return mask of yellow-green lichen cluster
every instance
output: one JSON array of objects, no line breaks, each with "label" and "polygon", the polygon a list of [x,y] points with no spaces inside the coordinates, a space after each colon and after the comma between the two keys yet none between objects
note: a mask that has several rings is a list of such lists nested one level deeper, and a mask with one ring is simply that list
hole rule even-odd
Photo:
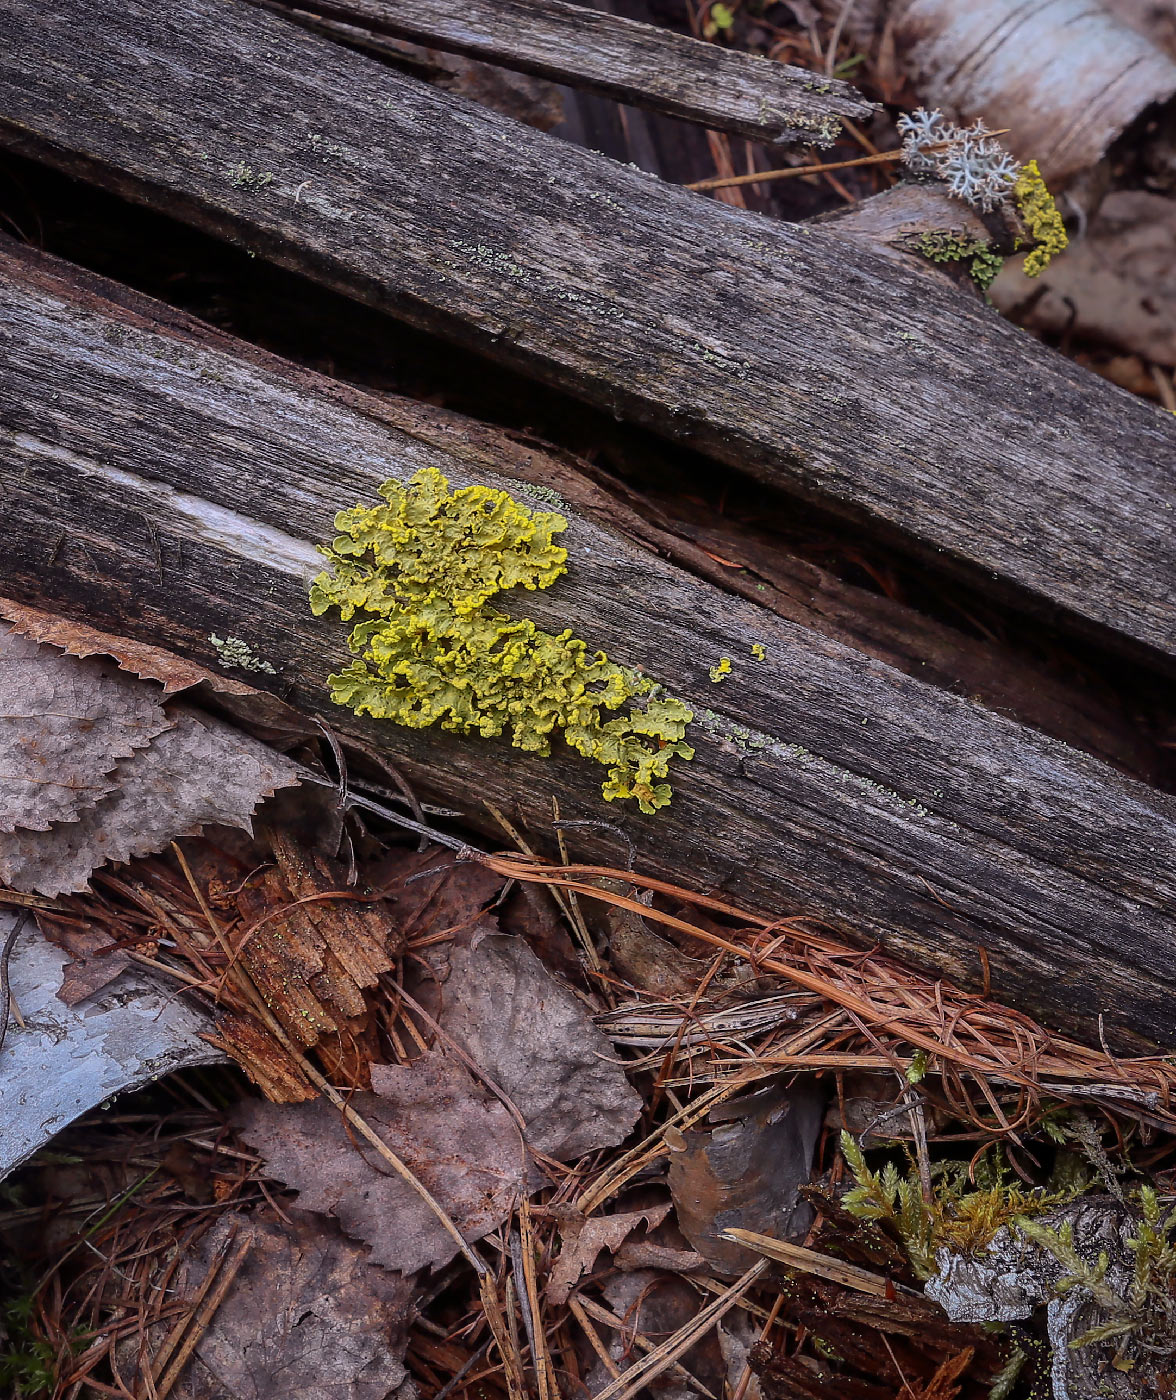
[{"label": "yellow-green lichen cluster", "polygon": [[[527,618],[514,619],[487,605],[496,594],[513,588],[544,589],[565,572],[567,552],[553,542],[568,522],[556,513],[530,510],[501,490],[475,485],[450,492],[448,480],[434,468],[419,471],[406,485],[387,480],[380,489],[382,505],[345,509],[334,518],[338,534],[330,547],[319,547],[332,566],[311,585],[310,602],[316,616],[336,606],[345,622],[363,614],[349,641],[358,659],[330,678],[332,700],[355,711],[420,729],[437,723],[447,730],[490,737],[510,731],[513,746],[546,757],[555,730],[579,753],[607,766],[604,799],[635,798],[647,814],[669,803],[672,789],[664,780],[671,757],[692,758],[693,750],[682,740],[693,713],[636,670],[616,665],[567,631],[549,634]],[[604,713],[627,709],[609,720]]]},{"label": "yellow-green lichen cluster", "polygon": [[1000,271],[1004,260],[984,239],[969,237],[950,230],[934,230],[921,235],[911,241],[909,245],[929,260],[940,263],[969,260],[969,273],[981,290],[986,292]]},{"label": "yellow-green lichen cluster", "polygon": [[1036,277],[1047,266],[1054,256],[1064,251],[1069,244],[1063,221],[1041,175],[1036,160],[1031,160],[1022,167],[1013,190],[1014,201],[1034,245],[1025,258],[1023,270],[1028,277]]}]

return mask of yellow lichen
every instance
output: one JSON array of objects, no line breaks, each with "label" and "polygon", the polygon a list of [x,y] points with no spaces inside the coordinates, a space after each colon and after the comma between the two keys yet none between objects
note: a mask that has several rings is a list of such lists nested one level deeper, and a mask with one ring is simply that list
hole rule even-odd
[{"label": "yellow lichen", "polygon": [[752,644],[751,651],[753,658],[759,661],[764,661],[767,655],[766,650],[763,644],[757,642]]},{"label": "yellow lichen", "polygon": [[[555,635],[487,606],[493,595],[512,588],[545,589],[565,572],[567,552],[553,542],[568,524],[558,513],[528,510],[504,491],[475,485],[450,492],[448,480],[434,468],[419,471],[407,485],[387,480],[379,490],[384,505],[351,507],[335,516],[337,538],[321,551],[332,566],[311,585],[310,602],[316,616],[336,606],[344,621],[366,614],[351,633],[350,646],[359,659],[329,678],[333,702],[417,729],[440,723],[442,729],[491,737],[509,730],[514,746],[546,757],[555,729],[578,752],[607,766],[604,799],[635,798],[647,814],[669,803],[672,789],[664,782],[671,757],[691,758],[694,750],[682,741],[693,713],[634,669],[618,666],[567,631]],[[613,720],[603,715],[629,706]]]},{"label": "yellow lichen", "polygon": [[1062,219],[1041,175],[1036,160],[1031,160],[1022,167],[1013,191],[1014,200],[1034,245],[1025,258],[1023,270],[1028,277],[1037,277],[1056,255],[1064,251],[1069,244]]},{"label": "yellow lichen", "polygon": [[730,673],[732,669],[732,663],[730,657],[722,657],[717,664],[709,670],[709,676],[711,681],[715,683],[722,683]]}]

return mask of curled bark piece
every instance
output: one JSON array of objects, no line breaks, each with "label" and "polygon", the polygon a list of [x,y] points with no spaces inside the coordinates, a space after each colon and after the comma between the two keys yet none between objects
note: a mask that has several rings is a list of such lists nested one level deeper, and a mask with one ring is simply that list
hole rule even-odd
[{"label": "curled bark piece", "polygon": [[[17,946],[11,961],[11,991],[25,1023],[10,1025],[0,1060],[0,1095],[4,1103],[4,1128],[0,1138],[0,1179],[24,1161],[76,1118],[120,1092],[138,1087],[181,1068],[223,1061],[224,1056],[201,1036],[211,1025],[201,1012],[183,1003],[139,971],[124,972],[116,984],[75,1006],[67,1006],[55,995],[69,958],[29,926]],[[18,916],[7,910],[0,911],[0,937],[7,935]]]},{"label": "curled bark piece", "polygon": [[897,48],[922,100],[964,123],[982,117],[992,128],[1009,128],[1004,141],[1020,160],[1036,159],[1048,183],[1060,186],[1101,160],[1108,146],[1146,109],[1176,95],[1176,64],[1145,38],[1099,6],[1076,0],[992,0],[980,6],[961,0],[901,0],[890,12]]}]

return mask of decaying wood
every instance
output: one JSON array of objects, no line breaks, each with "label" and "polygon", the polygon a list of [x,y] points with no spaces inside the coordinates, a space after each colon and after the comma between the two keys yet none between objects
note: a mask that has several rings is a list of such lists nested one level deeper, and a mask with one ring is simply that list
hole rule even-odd
[{"label": "decaying wood", "polygon": [[[412,782],[487,827],[484,799],[503,807],[542,844],[556,793],[580,854],[625,864],[631,846],[642,868],[725,889],[748,906],[809,913],[974,988],[989,974],[994,993],[1093,1039],[1101,1017],[1115,1044],[1172,1043],[1176,801],[962,698],[933,689],[709,585],[574,514],[566,536],[570,570],[553,588],[526,597],[527,610],[544,628],[570,627],[624,662],[642,667],[695,707],[696,760],[677,765],[672,808],[649,819],[600,798],[597,766],[565,754],[537,760],[494,742],[360,721],[327,701],[325,678],[346,656],[345,626],[309,615],[305,588],[336,509],[371,496],[381,479],[436,464],[455,482],[493,481],[520,492],[519,482],[468,464],[451,428],[451,451],[428,441],[434,430],[390,426],[382,400],[328,386],[255,350],[238,353],[230,340],[120,290],[121,307],[75,286],[48,262],[9,252],[3,259],[3,315],[10,332],[1,387],[4,591],[215,665],[211,635],[241,637],[279,674],[250,676],[285,688],[294,702],[389,753]],[[733,658],[732,678],[716,686],[707,671],[723,655]]]},{"label": "decaying wood", "polygon": [[830,146],[842,129],[841,117],[867,121],[877,107],[846,83],[650,25],[558,0],[360,0],[299,0],[297,9],[588,90],[624,102],[765,143],[787,142]]},{"label": "decaying wood", "polygon": [[0,125],[5,143],[180,216],[340,289],[709,451],[715,457],[909,544],[982,584],[1176,667],[1176,550],[1169,465],[1176,450],[1176,422],[1057,357],[960,291],[930,289],[928,281],[819,228],[784,226],[665,185],[399,75],[264,12],[225,0],[184,0],[163,8],[135,0],[57,0],[50,14],[33,0],[1,0],[12,41],[0,53]]}]

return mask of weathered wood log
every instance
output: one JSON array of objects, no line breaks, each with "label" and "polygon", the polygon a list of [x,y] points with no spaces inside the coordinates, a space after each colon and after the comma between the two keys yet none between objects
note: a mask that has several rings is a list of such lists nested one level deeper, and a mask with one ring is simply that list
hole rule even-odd
[{"label": "weathered wood log", "polygon": [[[577,852],[624,864],[630,842],[643,869],[725,890],[755,908],[807,912],[966,985],[981,986],[988,968],[994,992],[1056,1024],[1094,1038],[1101,1018],[1116,1045],[1173,1044],[1176,801],[959,697],[933,689],[706,584],[574,514],[566,536],[570,569],[552,588],[526,596],[527,613],[552,631],[568,626],[625,663],[638,665],[696,707],[696,758],[673,772],[673,806],[650,818],[600,799],[599,769],[564,750],[540,760],[491,742],[358,720],[327,700],[326,675],[346,658],[345,626],[309,613],[305,585],[337,508],[372,497],[380,480],[435,464],[455,483],[491,481],[519,493],[519,481],[486,470],[485,448],[403,404],[330,383],[126,292],[65,277],[59,264],[8,250],[0,262],[0,309],[9,334],[0,381],[2,591],[217,665],[213,634],[243,638],[278,674],[252,673],[249,679],[286,688],[292,701],[388,752],[413,782],[487,826],[484,798],[505,807],[543,842],[553,793],[574,820]],[[734,659],[730,680],[713,685],[707,671],[724,654]]]},{"label": "weathered wood log", "polygon": [[637,106],[766,143],[832,144],[842,129],[841,117],[865,121],[878,109],[849,84],[673,32],[560,0],[345,0],[297,0],[301,10],[587,90]]},{"label": "weathered wood log", "polygon": [[1176,543],[1170,463],[1176,450],[1176,422],[1060,358],[961,293],[943,290],[819,228],[782,226],[662,184],[407,78],[235,0],[181,0],[164,8],[133,0],[0,0],[11,42],[0,52],[0,127],[7,144],[189,220],[342,290],[705,449],[721,460],[889,534],[972,579],[1176,669]]}]

